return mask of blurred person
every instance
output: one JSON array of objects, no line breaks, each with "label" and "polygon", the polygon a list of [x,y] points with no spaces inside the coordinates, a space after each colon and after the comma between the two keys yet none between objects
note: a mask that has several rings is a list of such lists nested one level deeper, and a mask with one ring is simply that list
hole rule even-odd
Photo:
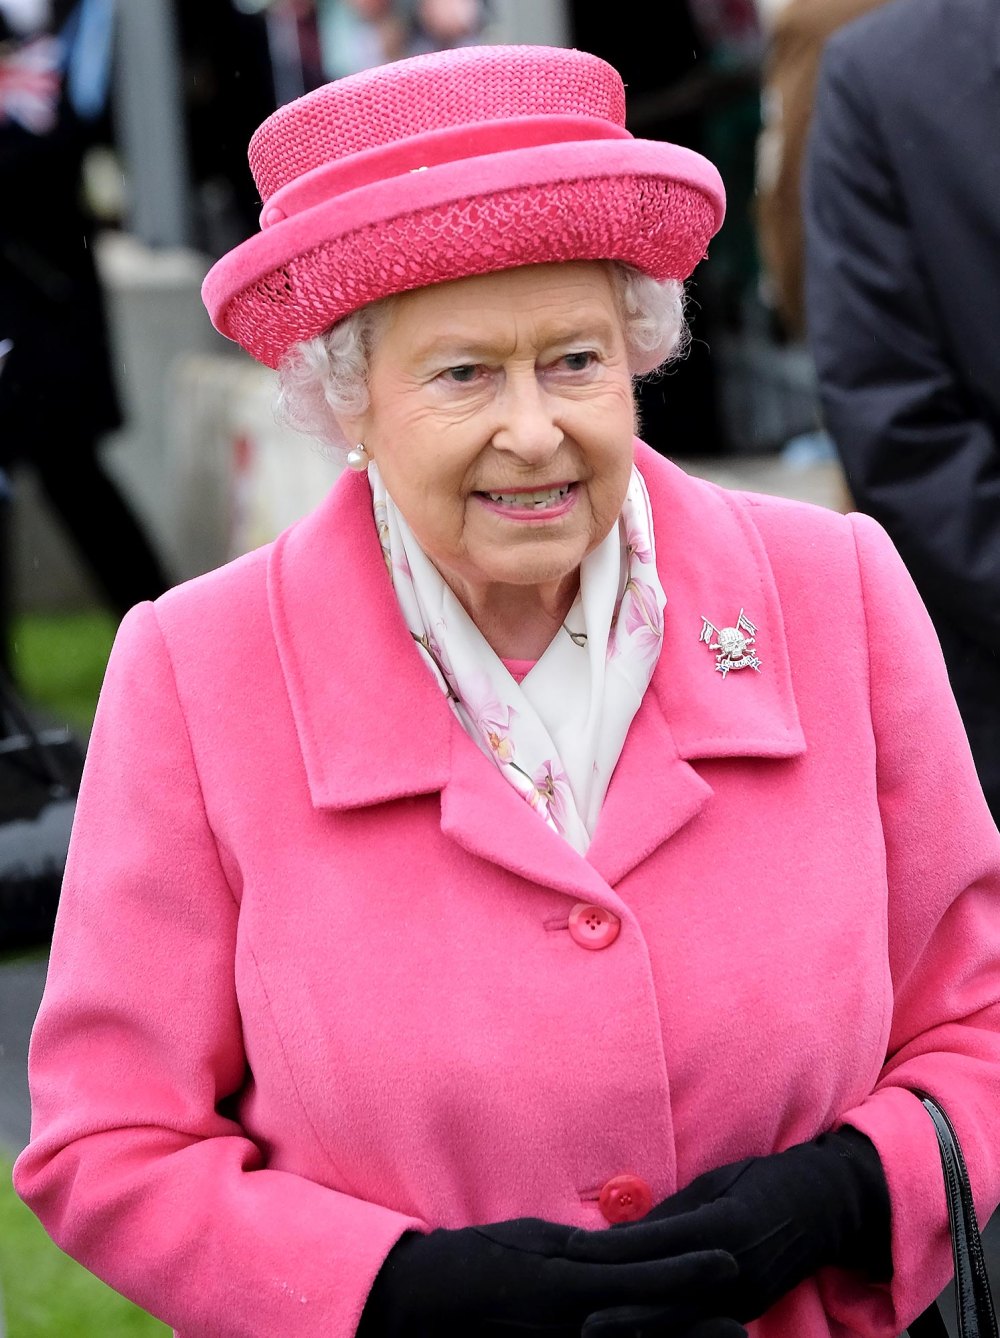
[{"label": "blurred person", "polygon": [[1000,360],[995,333],[1000,322],[1000,161],[996,152],[1000,113],[1000,9],[994,0],[894,0],[831,37],[824,54],[808,156],[806,211],[808,325],[825,421],[842,459],[856,504],[885,525],[909,569],[934,621],[993,817],[1000,818]]},{"label": "blurred person", "polygon": [[280,103],[302,95],[325,81],[323,54],[316,0],[270,0],[266,7],[268,38],[276,100]]},{"label": "blurred person", "polygon": [[185,1336],[662,1338],[817,1338],[898,1334],[943,1286],[952,1262],[937,1137],[913,1088],[937,1094],[958,1128],[981,1210],[1000,1198],[999,835],[985,806],[930,624],[893,546],[870,518],[730,491],[690,477],[634,438],[633,383],[683,346],[683,287],[723,220],[722,178],[693,150],[627,133],[623,81],[607,63],[577,50],[501,45],[428,54],[347,77],[277,111],[251,141],[263,229],[215,264],[203,292],[216,327],[281,375],[284,417],[326,441],[347,466],[322,504],[273,543],[131,612],[118,635],[94,725],[41,1009],[31,1045],[32,1140],[15,1165],[16,1186],[61,1247]]},{"label": "blurred person", "polygon": [[405,39],[405,21],[396,0],[316,0],[316,18],[321,50],[323,81],[336,79],[397,58],[403,54]]},{"label": "blurred person", "polygon": [[755,0],[689,0],[694,17],[701,30],[708,36],[721,59],[728,63],[735,60],[756,65],[759,59],[762,34],[760,19]]},{"label": "blurred person", "polygon": [[756,235],[752,209],[755,172],[755,149],[760,126],[760,79],[764,40],[754,0],[688,0],[694,21],[705,42],[707,54],[701,73],[704,81],[703,126],[703,151],[717,164],[726,184],[728,203],[727,218],[707,268],[711,278],[717,326],[734,335],[745,328],[747,303],[757,295],[759,270]]},{"label": "blurred person", "polygon": [[406,44],[406,55],[412,55],[481,42],[488,23],[487,7],[482,0],[413,0],[409,34]]},{"label": "blurred person", "polygon": [[[752,169],[741,164],[741,130],[734,136],[722,128],[732,104],[755,98],[756,74],[743,62],[716,62],[716,43],[728,52],[747,51],[746,12],[741,0],[733,7],[744,11],[727,17],[717,4],[707,5],[696,0],[675,0],[656,8],[657,40],[643,40],[651,21],[648,0],[570,0],[572,45],[594,52],[621,70],[629,95],[629,129],[649,139],[678,143],[719,159],[731,202],[723,230],[705,266],[689,285],[686,313],[691,333],[690,353],[664,376],[645,378],[636,389],[644,437],[660,453],[678,456],[724,456],[735,450],[734,435],[724,407],[722,381],[715,355],[715,343],[738,318],[729,281],[746,255],[745,194],[752,185]],[[746,141],[746,156],[752,165],[753,134]]]},{"label": "blurred person", "polygon": [[[205,255],[217,258],[253,229],[259,217],[260,202],[246,168],[246,143],[255,128],[277,105],[266,12],[258,0],[222,0],[208,5],[202,0],[172,0],[181,58],[186,154],[194,192],[195,214],[195,244]],[[298,91],[304,91],[300,72]]]},{"label": "blurred person", "polygon": [[[103,0],[36,7],[28,25],[23,0],[0,0],[0,194],[6,203],[0,223],[0,337],[10,347],[0,378],[0,468],[32,470],[46,499],[70,535],[111,610],[120,617],[134,604],[161,594],[170,583],[153,548],[100,456],[100,439],[123,421],[109,352],[104,304],[90,245],[90,221],[81,200],[81,163],[106,95],[106,72],[101,63],[110,55],[110,34],[95,27]],[[97,57],[97,67],[83,60],[82,39],[91,43],[86,54]]]},{"label": "blurred person", "polygon": [[396,0],[224,0],[207,6],[202,0],[174,0],[183,65],[186,138],[198,209],[197,239],[200,249],[216,258],[257,225],[261,205],[252,179],[246,171],[246,144],[254,129],[276,107],[328,81],[395,58],[402,53],[404,22]]},{"label": "blurred person", "polygon": [[754,211],[766,302],[775,314],[782,337],[797,342],[805,341],[804,274],[805,265],[801,189],[803,162],[819,67],[825,41],[840,27],[877,6],[885,0],[785,0],[766,12],[766,38],[761,90],[762,122],[757,146]]}]

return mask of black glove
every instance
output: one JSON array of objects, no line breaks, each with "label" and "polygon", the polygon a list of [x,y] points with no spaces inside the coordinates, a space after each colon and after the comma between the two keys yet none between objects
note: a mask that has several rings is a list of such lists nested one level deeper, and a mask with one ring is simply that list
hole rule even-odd
[{"label": "black glove", "polygon": [[743,1326],[731,1319],[718,1317],[704,1321],[690,1329],[678,1330],[676,1326],[676,1312],[670,1314],[661,1308],[629,1306],[597,1312],[589,1317],[582,1330],[583,1338],[747,1338],[747,1333]]},{"label": "black glove", "polygon": [[719,1317],[707,1321],[684,1333],[678,1338],[747,1338],[747,1330],[733,1319]]},{"label": "black glove", "polygon": [[747,1330],[733,1319],[719,1317],[705,1322],[686,1332],[680,1338],[747,1338]]},{"label": "black glove", "polygon": [[737,1281],[725,1290],[722,1308],[742,1323],[760,1317],[778,1300],[825,1265],[860,1270],[874,1281],[888,1281],[892,1274],[889,1196],[880,1160],[871,1141],[848,1126],[777,1154],[749,1159],[708,1172],[654,1208],[646,1218],[601,1232],[581,1232],[568,1245],[569,1257],[607,1263],[683,1255],[696,1251],[723,1250],[734,1256],[739,1270]]},{"label": "black glove", "polygon": [[713,1309],[719,1287],[736,1277],[734,1261],[722,1251],[701,1251],[681,1257],[607,1263],[567,1259],[564,1250],[570,1238],[595,1234],[529,1217],[483,1226],[405,1234],[390,1252],[373,1285],[357,1333],[359,1338],[440,1338],[449,1334],[469,1338],[473,1335],[542,1334],[550,1338],[578,1338],[587,1316],[598,1308],[642,1304],[656,1307],[675,1332],[682,1332]]}]

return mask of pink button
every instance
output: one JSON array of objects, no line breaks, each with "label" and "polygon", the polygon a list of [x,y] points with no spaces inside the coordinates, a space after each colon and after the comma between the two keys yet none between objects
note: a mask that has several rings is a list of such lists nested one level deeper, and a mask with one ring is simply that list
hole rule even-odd
[{"label": "pink button", "polygon": [[635,1221],[645,1217],[652,1207],[652,1193],[648,1184],[640,1177],[630,1174],[621,1174],[609,1180],[602,1189],[599,1198],[599,1207],[606,1220],[611,1224],[616,1224]]},{"label": "pink button", "polygon": [[269,206],[264,211],[261,218],[261,224],[264,229],[285,220],[286,216],[285,212],[278,206]]},{"label": "pink button", "polygon": [[585,903],[578,903],[570,911],[568,925],[570,934],[577,944],[587,949],[596,950],[610,946],[618,936],[620,931],[620,920],[615,914],[601,907]]}]

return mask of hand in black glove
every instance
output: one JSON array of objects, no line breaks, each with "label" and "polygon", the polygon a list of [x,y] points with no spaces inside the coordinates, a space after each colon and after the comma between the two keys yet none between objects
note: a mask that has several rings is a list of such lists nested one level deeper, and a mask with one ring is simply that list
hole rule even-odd
[{"label": "hand in black glove", "polygon": [[592,1233],[528,1217],[489,1225],[404,1235],[392,1249],[377,1276],[362,1316],[357,1338],[441,1338],[446,1334],[545,1335],[549,1338],[578,1338],[587,1316],[600,1307],[654,1305],[673,1332],[681,1332],[712,1310],[719,1287],[736,1277],[735,1262],[721,1250],[699,1251],[677,1258],[657,1256],[637,1261],[594,1262],[568,1259],[564,1250],[571,1237],[583,1238]]},{"label": "hand in black glove", "polygon": [[831,1265],[863,1271],[877,1282],[891,1278],[889,1197],[880,1159],[869,1139],[848,1126],[778,1154],[743,1160],[704,1174],[653,1209],[646,1218],[598,1233],[581,1232],[567,1245],[570,1258],[606,1263],[683,1256],[695,1251],[724,1250],[736,1258],[739,1279],[723,1293],[726,1313],[743,1322],[760,1317],[778,1300],[822,1267]]},{"label": "hand in black glove", "polygon": [[678,1330],[676,1326],[676,1312],[670,1314],[660,1307],[646,1307],[631,1306],[616,1308],[594,1313],[589,1317],[582,1330],[583,1338],[747,1338],[747,1330],[733,1319],[719,1317],[700,1322],[691,1329]]},{"label": "hand in black glove", "polygon": [[747,1338],[747,1332],[745,1328],[734,1320],[720,1317],[706,1321],[685,1333],[681,1338]]},{"label": "hand in black glove", "polygon": [[747,1330],[733,1319],[719,1317],[707,1321],[684,1333],[680,1338],[747,1338]]}]

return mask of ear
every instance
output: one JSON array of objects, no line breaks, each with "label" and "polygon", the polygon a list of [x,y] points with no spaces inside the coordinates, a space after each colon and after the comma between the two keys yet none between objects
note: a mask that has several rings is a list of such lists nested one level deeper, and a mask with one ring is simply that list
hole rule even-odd
[{"label": "ear", "polygon": [[337,423],[348,449],[359,443],[366,443],[366,435],[370,416],[366,413],[356,415],[342,415],[337,418]]}]

